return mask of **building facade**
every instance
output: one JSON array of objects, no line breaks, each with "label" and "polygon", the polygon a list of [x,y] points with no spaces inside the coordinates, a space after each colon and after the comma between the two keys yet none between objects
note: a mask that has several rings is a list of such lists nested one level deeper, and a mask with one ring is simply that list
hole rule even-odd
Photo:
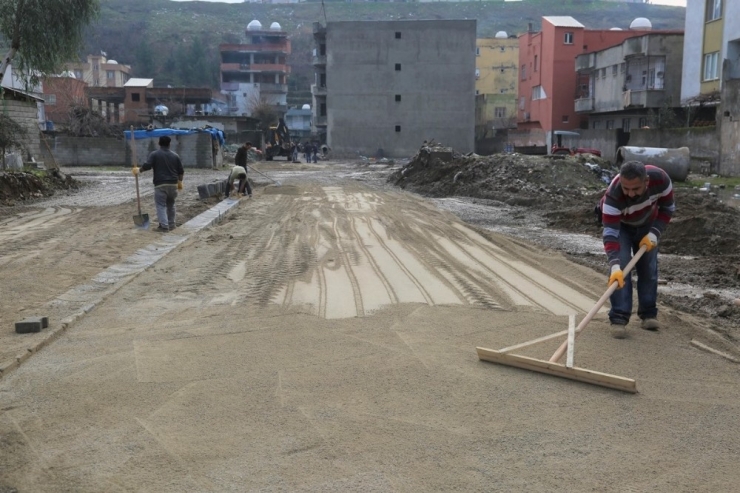
[{"label": "building facade", "polygon": [[45,102],[45,113],[47,121],[51,121],[55,124],[62,124],[68,122],[70,109],[74,106],[79,106],[88,107],[88,102],[85,92],[86,85],[84,81],[80,80],[75,77],[65,76],[45,78],[43,82],[43,95]]},{"label": "building facade", "polygon": [[228,99],[230,114],[250,116],[255,107],[263,103],[271,105],[281,117],[287,110],[287,96],[288,90],[287,79],[290,69],[286,59],[291,52],[291,45],[287,32],[282,31],[281,25],[274,21],[268,29],[264,29],[259,21],[254,20],[249,23],[245,32],[247,40],[246,44],[219,44],[221,63],[221,89]]},{"label": "building facade", "polygon": [[509,37],[506,32],[501,31],[493,38],[480,38],[476,40],[476,69],[475,73],[476,111],[476,136],[483,130],[484,135],[489,130],[516,127],[516,113],[519,49],[519,43],[516,37]]},{"label": "building facade", "polygon": [[343,155],[383,155],[391,157],[407,157],[413,155],[424,141],[431,139],[462,152],[470,152],[474,149],[476,20],[440,20],[436,21],[355,21],[329,22],[326,26],[314,25],[316,52],[315,60],[316,82],[312,88],[314,103],[314,124],[319,134],[326,128],[326,142],[335,154]]},{"label": "building facade", "polygon": [[519,36],[519,79],[517,128],[528,132],[530,139],[526,144],[546,145],[548,149],[552,144],[552,130],[573,130],[581,127],[581,117],[575,110],[577,75],[575,69],[575,58],[581,54],[601,50],[618,44],[628,38],[640,34],[633,31],[611,30],[590,30],[571,16],[550,16],[542,18],[542,30],[538,32],[529,31]]},{"label": "building facade", "polygon": [[123,87],[131,76],[131,66],[120,64],[115,60],[108,60],[104,54],[98,55],[88,55],[86,62],[65,63],[65,70],[73,73],[76,79],[84,81],[89,87]]},{"label": "building facade", "polygon": [[580,55],[576,59],[575,68],[577,72],[575,110],[579,115],[588,117],[588,121],[581,120],[581,128],[604,129],[614,129],[621,128],[624,132],[652,125],[651,115],[666,107],[671,108],[680,106],[680,88],[683,54],[683,32],[670,33],[663,31],[629,38],[616,46]]}]

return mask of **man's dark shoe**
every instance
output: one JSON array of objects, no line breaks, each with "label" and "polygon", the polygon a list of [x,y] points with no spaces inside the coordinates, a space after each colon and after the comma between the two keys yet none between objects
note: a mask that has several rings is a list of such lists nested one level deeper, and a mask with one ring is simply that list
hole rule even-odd
[{"label": "man's dark shoe", "polygon": [[643,318],[641,324],[641,328],[647,330],[653,331],[657,331],[660,327],[659,323],[656,318]]},{"label": "man's dark shoe", "polygon": [[611,321],[610,330],[612,337],[619,339],[624,339],[628,336],[627,331],[626,322],[620,321]]},{"label": "man's dark shoe", "polygon": [[156,229],[156,231],[161,232],[169,232],[169,228],[168,227],[164,227],[161,225],[159,225]]}]

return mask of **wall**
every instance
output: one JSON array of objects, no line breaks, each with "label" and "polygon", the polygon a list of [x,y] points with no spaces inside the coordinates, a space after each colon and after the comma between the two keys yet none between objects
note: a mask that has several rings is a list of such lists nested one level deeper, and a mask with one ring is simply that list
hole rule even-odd
[{"label": "wall", "polygon": [[508,130],[497,130],[492,132],[492,134],[485,138],[477,138],[475,141],[475,153],[481,155],[490,155],[503,152],[505,149],[509,139],[508,134]]},{"label": "wall", "polygon": [[[405,157],[413,155],[424,140],[432,139],[463,153],[474,151],[474,86],[476,23],[473,19],[448,21],[363,21],[329,22],[327,26],[327,143],[336,155],[351,154],[375,155],[378,149],[383,149],[385,155],[391,157]],[[395,95],[401,96],[401,101],[396,101]],[[394,69],[400,63],[401,71]],[[401,38],[397,39],[395,33],[400,33]]]},{"label": "wall", "polygon": [[681,82],[681,101],[683,102],[700,94],[700,88],[702,69],[702,54],[705,2],[695,1],[687,1],[686,10],[684,37],[684,47]]},{"label": "wall", "polygon": [[[4,99],[13,97],[11,91],[5,91],[1,102],[0,110],[4,114],[15,121],[27,130],[26,144],[28,153],[38,161],[42,161],[40,150],[40,134],[38,122],[38,108],[35,100],[29,99],[27,101],[12,99]],[[24,161],[28,161],[28,155],[23,156]]]},{"label": "wall", "polygon": [[725,80],[723,89],[720,122],[720,160],[718,172],[724,175],[733,176],[740,176],[740,79]]},{"label": "wall", "polygon": [[512,102],[516,100],[517,94],[518,68],[518,59],[519,41],[515,38],[481,38],[476,40],[476,69],[479,74],[475,83],[476,94],[499,94],[509,96]]},{"label": "wall", "polygon": [[[77,137],[62,135],[46,137],[54,158],[59,166],[132,166],[132,155],[129,147],[123,139],[94,137]],[[184,167],[195,168],[211,168],[213,160],[212,148],[210,135],[205,133],[180,136],[172,136],[171,149],[179,155]],[[157,138],[136,140],[137,158],[139,165],[145,162],[149,153],[159,148]],[[45,148],[43,154],[45,161],[52,161]]]},{"label": "wall", "polygon": [[574,137],[562,136],[562,146],[570,148],[577,147],[588,148],[592,148],[600,150],[602,154],[602,158],[607,159],[613,163],[616,162],[616,151],[618,147],[618,140],[619,130],[599,130],[590,129],[588,130],[578,130],[580,137]]},{"label": "wall", "polygon": [[691,158],[691,170],[699,171],[699,162],[708,161],[712,164],[712,169],[716,172],[719,161],[719,137],[715,127],[693,127],[691,128],[663,129],[635,129],[630,132],[629,146],[646,147],[672,148],[689,147]]}]

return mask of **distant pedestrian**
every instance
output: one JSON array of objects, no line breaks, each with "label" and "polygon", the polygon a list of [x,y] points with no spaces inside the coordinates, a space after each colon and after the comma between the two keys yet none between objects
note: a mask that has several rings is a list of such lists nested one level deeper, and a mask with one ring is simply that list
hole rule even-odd
[{"label": "distant pedestrian", "polygon": [[176,216],[175,201],[178,194],[178,190],[182,190],[183,184],[184,169],[179,156],[169,149],[171,141],[170,136],[160,136],[159,141],[160,149],[149,154],[146,162],[140,168],[134,167],[132,173],[136,175],[141,172],[153,169],[154,198],[159,225],[156,231],[165,232],[172,230],[176,227]]},{"label": "distant pedestrian", "polygon": [[297,163],[299,162],[298,157],[298,144],[294,142],[293,144],[292,142],[292,161],[293,163]]},{"label": "distant pedestrian", "polygon": [[312,157],[313,163],[317,163],[318,161],[318,145],[314,143],[312,146]]}]

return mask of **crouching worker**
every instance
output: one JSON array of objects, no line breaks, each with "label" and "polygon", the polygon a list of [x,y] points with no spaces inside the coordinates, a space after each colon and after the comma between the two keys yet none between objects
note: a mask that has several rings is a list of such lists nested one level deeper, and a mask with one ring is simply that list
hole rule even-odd
[{"label": "crouching worker", "polygon": [[641,328],[648,330],[656,330],[660,327],[657,318],[658,256],[658,243],[675,210],[674,195],[670,178],[662,169],[636,161],[630,161],[623,164],[618,175],[613,179],[602,200],[603,241],[610,268],[609,286],[616,281],[619,288],[610,296],[611,308],[609,314],[612,336],[620,339],[627,336],[626,328],[632,312],[633,301],[632,278],[631,273],[625,277],[622,270],[642,246],[646,246],[646,251],[636,264],[638,309],[637,314],[641,321]]},{"label": "crouching worker", "polygon": [[244,195],[245,191],[251,199],[252,194],[252,190],[247,177],[247,172],[245,168],[241,166],[234,166],[232,169],[230,174],[226,181],[226,197],[230,196],[234,189],[236,180],[240,180],[237,189],[238,194]]}]

